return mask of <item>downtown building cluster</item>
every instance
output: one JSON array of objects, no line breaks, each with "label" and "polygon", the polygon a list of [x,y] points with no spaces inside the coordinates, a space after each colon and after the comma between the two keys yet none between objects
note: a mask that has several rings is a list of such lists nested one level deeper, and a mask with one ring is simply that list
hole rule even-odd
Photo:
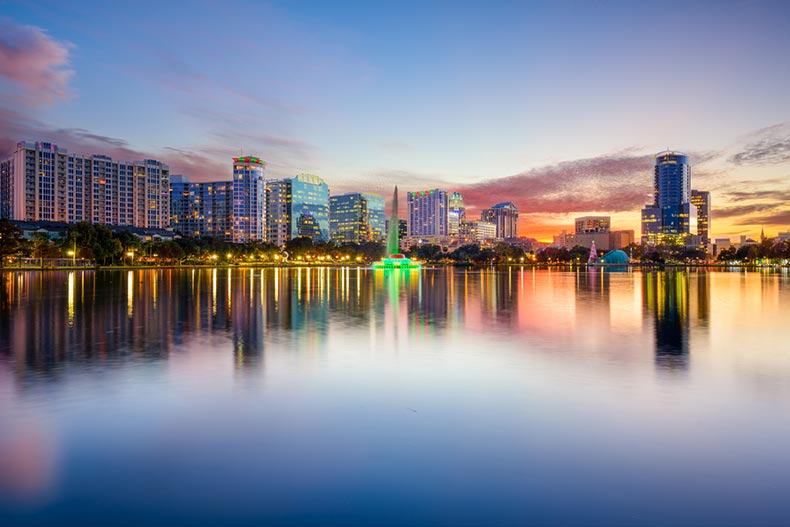
[{"label": "downtown building cluster", "polygon": [[710,220],[711,204],[710,193],[706,191],[693,190],[691,186],[691,168],[688,156],[683,153],[668,150],[655,155],[654,170],[653,202],[641,210],[642,242],[648,245],[680,245],[705,251],[709,251],[710,239]]},{"label": "downtown building cluster", "polygon": [[[711,197],[708,191],[695,190],[691,188],[691,169],[688,156],[680,152],[664,151],[655,155],[653,178],[653,202],[641,210],[641,243],[648,246],[679,246],[711,253],[710,229]],[[555,237],[553,245],[564,247],[582,246],[588,248],[594,246],[599,250],[623,249],[636,241],[633,230],[611,230],[611,216],[586,216],[575,218],[575,233],[569,234],[564,231]]]},{"label": "downtown building cluster", "polygon": [[424,243],[433,243],[445,246],[449,246],[467,243],[488,243],[499,240],[518,241],[518,208],[511,202],[502,202],[481,211],[479,220],[469,218],[461,194],[457,192],[450,193],[442,188],[407,193],[407,235],[404,241],[405,246]]},{"label": "downtown building cluster", "polygon": [[[133,162],[119,161],[105,155],[77,155],[48,142],[19,142],[11,155],[0,163],[0,218],[29,222],[92,223],[148,229],[169,229],[184,237],[210,237],[236,243],[269,242],[281,246],[297,236],[340,243],[380,242],[386,237],[385,200],[379,194],[356,192],[330,196],[328,185],[318,175],[302,174],[282,179],[266,178],[266,162],[255,156],[233,158],[231,179],[197,183],[182,175],[171,175],[169,166],[152,158]],[[513,202],[501,202],[481,211],[478,219],[469,218],[461,193],[438,189],[407,192],[406,220],[399,225],[403,248],[430,242],[447,247],[468,243],[487,244],[503,240],[531,250],[538,246],[536,240],[518,237],[519,210]],[[710,193],[691,189],[691,172],[688,155],[668,150],[655,155],[653,203],[642,209],[642,242],[648,245],[677,245],[708,250],[711,206]],[[632,230],[611,231],[610,216],[588,216],[576,218],[575,233],[555,236],[554,245],[570,247],[578,245],[606,250],[622,248],[636,241]]]},{"label": "downtown building cluster", "polygon": [[[280,179],[266,178],[266,161],[254,156],[233,158],[231,179],[196,182],[183,175],[171,175],[168,165],[156,160],[125,162],[103,155],[80,156],[49,142],[20,142],[13,153],[0,164],[0,217],[23,222],[90,223],[150,229],[169,229],[184,237],[211,237],[234,243],[269,242],[281,246],[296,237],[308,237],[314,240],[344,243],[381,242],[386,236],[385,199],[378,194],[358,192],[330,195],[328,184],[318,176],[306,174]],[[448,245],[516,238],[518,230],[518,210],[512,202],[501,203],[483,211],[479,220],[468,220],[461,194],[436,189],[408,193],[408,221],[400,220],[399,231],[407,245],[430,242]]]},{"label": "downtown building cluster", "polygon": [[19,142],[11,155],[0,163],[0,218],[21,222],[70,223],[85,222],[115,226],[160,230],[168,229],[187,237],[213,237],[237,243],[267,241],[282,245],[294,237],[306,236],[315,240],[345,242],[381,241],[385,234],[384,198],[375,194],[357,192],[330,197],[327,184],[315,175],[301,174],[292,178],[272,180],[265,177],[266,163],[257,157],[248,156],[233,159],[232,179],[209,182],[192,182],[185,176],[171,174],[168,165],[151,159],[132,162],[119,161],[105,155],[86,156],[72,153],[49,142]]},{"label": "downtown building cluster", "polygon": [[183,176],[173,176],[171,183],[172,228],[180,234],[189,237],[212,237],[236,243],[269,242],[281,246],[296,237],[307,237],[316,241],[353,242],[382,241],[385,235],[385,205],[383,196],[370,193],[349,193],[338,195],[330,195],[328,186],[320,177],[309,174],[299,174],[292,178],[266,179],[266,162],[257,157],[247,156],[233,159],[233,177],[231,181],[193,182]]}]

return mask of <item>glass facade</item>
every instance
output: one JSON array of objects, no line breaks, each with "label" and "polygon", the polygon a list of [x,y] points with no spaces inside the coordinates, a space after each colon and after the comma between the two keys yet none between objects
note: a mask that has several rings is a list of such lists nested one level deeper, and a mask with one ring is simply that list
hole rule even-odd
[{"label": "glass facade", "polygon": [[228,241],[233,241],[233,186],[230,181],[208,182],[191,182],[184,176],[171,176],[171,224],[173,229],[184,237],[213,237]]},{"label": "glass facade", "polygon": [[330,232],[331,240],[338,243],[344,243],[348,242],[359,243],[367,241],[383,241],[386,232],[385,201],[381,195],[362,193],[349,193],[330,197]]},{"label": "glass facade", "polygon": [[310,237],[315,241],[329,241],[330,237],[329,226],[329,192],[328,185],[318,176],[307,174],[301,174],[291,179],[290,234],[291,238],[302,236]]},{"label": "glass facade", "polygon": [[691,170],[688,156],[682,153],[670,151],[666,151],[655,155],[654,176],[654,203],[642,210],[642,233],[643,241],[651,244],[660,243],[669,243],[676,244],[683,243],[685,237],[696,232],[697,213],[696,208],[691,202]]}]

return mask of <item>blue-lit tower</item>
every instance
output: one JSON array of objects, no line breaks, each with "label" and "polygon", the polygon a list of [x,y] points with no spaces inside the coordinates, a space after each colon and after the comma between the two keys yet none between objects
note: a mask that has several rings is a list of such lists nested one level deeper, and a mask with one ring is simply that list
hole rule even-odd
[{"label": "blue-lit tower", "polygon": [[651,244],[663,243],[682,244],[690,234],[696,234],[696,208],[691,202],[691,171],[688,155],[667,150],[656,155],[654,169],[654,197],[653,204],[642,209],[642,224],[643,240]]}]

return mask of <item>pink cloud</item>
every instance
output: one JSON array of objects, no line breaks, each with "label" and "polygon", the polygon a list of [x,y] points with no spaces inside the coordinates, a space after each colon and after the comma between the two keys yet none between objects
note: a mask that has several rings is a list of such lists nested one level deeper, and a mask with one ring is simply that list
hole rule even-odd
[{"label": "pink cloud", "polygon": [[517,175],[464,186],[459,188],[467,205],[481,210],[502,201],[513,201],[522,213],[581,213],[593,211],[604,212],[620,212],[637,210],[650,200],[652,188],[652,157],[640,156],[624,154],[598,157],[564,162],[527,171]]},{"label": "pink cloud", "polygon": [[69,79],[73,74],[73,70],[69,69],[69,49],[73,46],[69,43],[57,41],[39,27],[15,25],[10,19],[0,18],[0,77],[21,88],[22,93],[18,98],[33,104],[61,99],[67,96]]}]

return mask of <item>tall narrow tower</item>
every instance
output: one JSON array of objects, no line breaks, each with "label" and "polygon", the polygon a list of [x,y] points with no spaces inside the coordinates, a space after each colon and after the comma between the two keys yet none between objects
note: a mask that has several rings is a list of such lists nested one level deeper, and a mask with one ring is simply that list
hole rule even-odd
[{"label": "tall narrow tower", "polygon": [[398,188],[396,184],[394,191],[392,209],[389,224],[387,239],[387,255],[394,255],[400,253],[399,244],[399,231],[398,204]]}]

